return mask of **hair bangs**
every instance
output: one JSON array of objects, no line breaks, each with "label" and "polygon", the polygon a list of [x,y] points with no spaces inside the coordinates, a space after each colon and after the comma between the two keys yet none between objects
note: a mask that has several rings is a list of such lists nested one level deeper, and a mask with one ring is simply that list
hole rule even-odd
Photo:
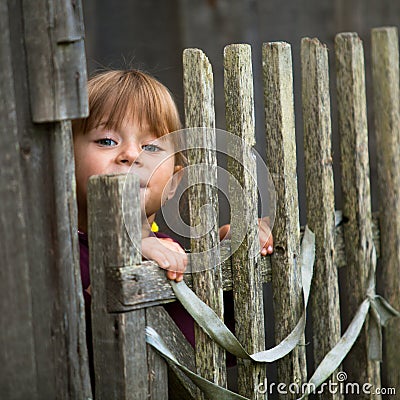
[{"label": "hair bangs", "polygon": [[134,121],[140,125],[144,126],[158,137],[177,130],[181,129],[180,118],[176,106],[168,89],[155,79],[140,71],[132,70],[128,71],[110,71],[100,74],[89,80],[88,87],[90,116],[82,121],[75,127],[84,134],[99,125],[104,125],[106,129],[118,130],[127,120]]},{"label": "hair bangs", "polygon": [[[138,123],[141,128],[149,129],[158,138],[182,128],[178,111],[172,96],[167,88],[154,78],[141,71],[135,70],[122,71],[117,70],[103,72],[91,78],[88,82],[88,95],[90,115],[86,118],[73,120],[72,127],[74,134],[84,134],[101,125],[106,129],[119,130],[126,121]],[[186,156],[179,150],[175,155],[175,161],[177,165],[186,165]]]}]

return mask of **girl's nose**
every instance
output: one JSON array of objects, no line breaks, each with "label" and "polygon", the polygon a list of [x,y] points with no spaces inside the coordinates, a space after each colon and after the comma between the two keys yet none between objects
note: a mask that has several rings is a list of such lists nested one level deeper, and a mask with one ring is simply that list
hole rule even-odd
[{"label": "girl's nose", "polygon": [[131,166],[135,163],[136,164],[140,164],[139,157],[138,157],[141,151],[141,150],[137,145],[133,144],[129,144],[121,148],[121,152],[118,154],[117,161],[118,164],[123,164]]}]

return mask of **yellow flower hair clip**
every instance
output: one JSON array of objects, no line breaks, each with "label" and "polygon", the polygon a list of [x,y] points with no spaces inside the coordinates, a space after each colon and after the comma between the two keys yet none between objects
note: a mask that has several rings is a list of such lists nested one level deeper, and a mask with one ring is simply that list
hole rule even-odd
[{"label": "yellow flower hair clip", "polygon": [[151,227],[151,231],[154,232],[154,233],[159,231],[159,228],[156,222],[153,221]]}]

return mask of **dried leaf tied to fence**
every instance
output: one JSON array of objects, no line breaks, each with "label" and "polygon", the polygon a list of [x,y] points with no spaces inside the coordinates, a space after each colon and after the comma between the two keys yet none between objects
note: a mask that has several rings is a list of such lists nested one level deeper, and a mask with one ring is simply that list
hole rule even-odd
[{"label": "dried leaf tied to fence", "polygon": [[[184,282],[177,283],[171,282],[172,287],[178,299],[199,325],[210,337],[224,349],[239,358],[251,360],[260,363],[270,363],[283,358],[295,348],[299,343],[305,328],[305,315],[309,297],[315,256],[315,241],[314,234],[306,227],[302,243],[299,261],[299,268],[302,274],[302,282],[304,301],[304,309],[300,320],[293,331],[280,343],[271,349],[252,354],[248,354],[242,345],[223,323],[211,308],[204,303],[188,288]],[[301,399],[316,390],[325,380],[331,376],[349,352],[357,339],[364,324],[366,317],[370,313],[371,327],[369,333],[369,343],[372,350],[369,357],[373,360],[381,360],[381,326],[385,326],[392,317],[400,317],[400,313],[393,308],[385,299],[375,294],[374,274],[371,274],[365,300],[361,304],[355,316],[344,334],[337,343],[324,358],[305,387],[307,390],[302,394]],[[164,357],[177,366],[186,374],[211,398],[232,399],[245,399],[245,398],[216,385],[193,373],[179,363],[153,327],[146,327],[146,341],[159,351]],[[376,256],[374,251],[371,266],[376,262]],[[370,271],[375,271],[373,266]]]}]

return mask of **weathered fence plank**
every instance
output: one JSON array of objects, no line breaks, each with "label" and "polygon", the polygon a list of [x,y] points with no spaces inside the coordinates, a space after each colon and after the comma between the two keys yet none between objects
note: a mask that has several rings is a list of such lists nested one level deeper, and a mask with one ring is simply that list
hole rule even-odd
[{"label": "weathered fence plank", "polygon": [[[162,327],[162,337],[168,348],[173,349],[174,355],[179,362],[194,372],[196,371],[194,350],[178,327],[163,307],[149,307],[146,312],[146,324],[152,327]],[[169,398],[174,399],[195,399],[197,392],[197,388],[189,378],[175,366],[169,364],[168,373],[168,386]],[[162,271],[164,275],[165,277],[165,271]],[[157,397],[153,397],[157,400]]]},{"label": "weathered fence plank", "polygon": [[[380,281],[384,296],[396,310],[400,309],[400,172],[400,134],[399,57],[398,30],[393,28],[378,28],[372,30],[372,67],[376,146],[378,159],[377,166],[378,172],[380,225],[382,277]],[[392,319],[385,330],[385,352],[383,366],[385,379],[384,386],[400,388],[400,354],[399,350],[400,338],[400,319]],[[388,397],[395,400],[395,394]]]},{"label": "weathered fence plank", "polygon": [[[302,82],[302,99],[304,134],[305,173],[306,181],[307,211],[307,224],[315,235],[316,252],[311,293],[313,328],[314,360],[315,368],[319,365],[323,358],[335,345],[341,337],[338,277],[337,267],[334,263],[335,253],[335,220],[334,187],[331,148],[331,122],[329,84],[328,53],[327,47],[315,39],[303,38],[301,44]],[[343,393],[327,393],[318,395],[320,399],[343,399]],[[330,380],[337,383],[335,373]]]},{"label": "weathered fence plank", "polygon": [[88,112],[86,84],[86,64],[83,38],[84,34],[82,8],[81,0],[71,1],[56,0],[51,2],[44,0],[38,0],[34,2],[23,0],[25,38],[29,75],[29,81],[32,117],[34,122],[42,122],[78,118],[87,116]]},{"label": "weathered fence plank", "polygon": [[[296,147],[293,100],[293,84],[291,48],[289,44],[277,42],[263,44],[263,60],[265,113],[266,127],[266,161],[275,186],[277,203],[275,222],[273,229],[274,243],[274,252],[271,259],[275,322],[275,338],[277,343],[283,340],[295,326],[300,318],[302,310],[301,274],[296,259],[299,255],[299,247],[300,241],[298,199],[296,164]],[[278,370],[278,381],[286,384],[295,383],[300,384],[306,381],[307,375],[306,368],[305,347],[300,345],[295,348],[290,354],[277,362]],[[284,398],[295,398],[294,394]],[[303,339],[300,344],[305,344]]]},{"label": "weathered fence plank", "polygon": [[[59,321],[62,327],[59,331],[60,348],[53,366],[56,371],[62,371],[67,359],[69,363],[71,375],[68,379],[61,375],[57,384],[57,390],[63,385],[65,392],[69,390],[70,380],[76,384],[81,381],[83,386],[78,386],[70,397],[81,396],[85,393],[90,393],[88,370],[88,356],[86,350],[86,333],[84,328],[85,310],[83,298],[79,292],[81,288],[81,280],[79,264],[79,245],[76,231],[71,227],[78,227],[76,208],[75,184],[75,172],[74,168],[72,131],[70,121],[63,121],[52,124],[53,130],[50,139],[51,152],[50,156],[51,162],[50,166],[54,174],[53,194],[54,198],[54,214],[55,218],[54,229],[57,234],[57,245],[53,251],[56,261],[55,265],[58,272],[57,280],[54,284],[57,288],[57,293],[61,294],[60,299],[53,302],[53,307],[57,310]],[[73,317],[68,317],[68,324],[62,322],[67,310]],[[43,309],[37,312],[43,313]]]},{"label": "weathered fence plank", "polygon": [[[265,349],[263,304],[261,274],[257,266],[257,258],[255,254],[259,247],[257,221],[257,190],[255,158],[250,151],[255,142],[253,80],[251,54],[251,46],[238,44],[225,47],[224,52],[224,85],[226,109],[226,123],[227,131],[237,136],[245,144],[240,153],[234,152],[236,159],[228,157],[228,170],[232,180],[237,180],[241,187],[239,191],[230,182],[229,189],[231,212],[231,238],[232,246],[237,249],[232,256],[232,276],[234,300],[235,324],[235,334],[246,350],[251,353]],[[238,359],[238,389],[240,394],[255,400],[266,398],[264,394],[257,391],[258,384],[266,382],[266,375],[265,366],[248,362]]]},{"label": "weathered fence plank", "polygon": [[[141,264],[141,242],[140,235],[129,237],[128,232],[134,232],[141,231],[139,188],[138,178],[134,174],[112,176],[108,175],[94,177],[89,180],[88,191],[88,213],[90,266],[92,301],[92,319],[93,347],[95,374],[95,389],[96,399],[134,399],[141,400],[147,398],[148,392],[148,372],[146,351],[145,328],[146,321],[145,310],[141,310],[120,314],[108,314],[106,299],[106,270],[110,267]],[[132,195],[124,197],[125,204],[124,213],[122,207],[122,198],[124,189]],[[130,239],[135,240],[133,244]]]},{"label": "weathered fence plank", "polygon": [[25,220],[23,200],[23,179],[20,162],[20,148],[18,140],[16,105],[10,36],[8,7],[6,2],[0,2],[0,29],[2,33],[0,37],[0,93],[6,94],[0,104],[0,115],[3,122],[0,128],[0,135],[2,142],[0,162],[0,196],[2,203],[0,211],[0,235],[1,239],[0,250],[2,262],[0,270],[0,325],[4,328],[0,329],[0,362],[3,367],[0,376],[0,392],[3,397],[11,400],[27,398],[34,400],[40,399],[36,379],[35,350],[33,328],[34,321],[31,303],[31,292],[29,282],[29,256],[27,250],[27,224]]},{"label": "weathered fence plank", "polygon": [[[191,265],[195,269],[201,266],[208,266],[208,270],[193,273],[193,288],[198,297],[212,308],[223,319],[223,304],[222,275],[219,251],[215,251],[219,243],[218,224],[217,165],[216,152],[210,149],[216,147],[214,103],[214,92],[212,68],[207,58],[201,50],[195,49],[186,49],[183,54],[184,84],[185,112],[185,124],[187,128],[204,127],[209,129],[189,130],[187,135],[188,155],[188,196],[191,238],[191,253],[197,255],[196,259],[199,265]],[[226,386],[225,352],[196,324],[195,331],[196,349],[195,354],[197,371],[201,376],[222,386]],[[199,234],[198,227],[203,227],[205,223],[210,224],[211,229],[207,232]],[[205,209],[207,204],[207,215],[201,212]],[[198,398],[202,400],[203,396],[199,391]],[[203,254],[200,258],[199,253]]]},{"label": "weathered fence plank", "polygon": [[[158,353],[149,345],[147,345],[147,352],[148,385],[149,389],[148,398],[155,400],[168,400],[168,369],[164,359],[160,357]],[[156,327],[156,329],[162,327],[162,333],[164,339],[170,332],[167,331],[167,324],[162,324],[158,315],[166,311],[161,307],[154,307],[152,308],[146,309],[146,325],[152,327]]]},{"label": "weathered fence plank", "polygon": [[[342,309],[342,321],[346,328],[366,295],[368,275],[375,272],[372,257],[374,243],[372,236],[369,172],[368,143],[363,46],[357,34],[353,33],[341,33],[336,36],[335,45],[337,76],[338,121],[340,139],[343,203],[344,233],[347,263],[344,272],[343,286],[347,304]],[[357,382],[361,385],[368,382],[376,387],[380,387],[380,373],[379,363],[368,359],[368,346],[367,339],[368,319],[356,343],[344,361],[344,366],[349,382]],[[364,399],[370,398],[370,395],[364,393],[359,396]],[[375,398],[381,398],[377,394]]]},{"label": "weathered fence plank", "polygon": [[[11,248],[19,248],[22,254],[15,259],[20,263],[25,254],[29,258],[19,265],[13,263],[13,270],[6,271],[15,274],[19,268],[22,275],[26,267],[25,262],[29,267],[29,278],[21,276],[21,291],[14,291],[14,304],[20,308],[16,314],[24,313],[27,318],[25,323],[20,319],[19,335],[27,334],[20,348],[27,351],[24,360],[16,358],[10,363],[17,369],[8,371],[13,377],[7,384],[12,388],[11,399],[28,390],[32,393],[21,398],[52,398],[63,399],[91,397],[83,315],[84,311],[79,272],[79,257],[76,231],[77,221],[71,129],[68,122],[45,124],[34,124],[31,119],[24,23],[25,11],[22,1],[12,2],[3,2],[2,17],[9,21],[9,26],[2,30],[3,45],[9,40],[9,50],[1,54],[2,63],[11,63],[13,72],[9,90],[1,93],[14,102],[11,114],[3,117],[10,123],[9,131],[1,131],[2,140],[7,142],[11,131],[16,136],[14,142],[15,159],[4,159],[16,168],[14,178],[4,186],[18,185],[20,200],[16,199],[14,213],[9,208],[5,220],[13,219],[19,221],[3,237],[14,239],[17,233],[21,238],[9,244]],[[13,349],[11,341],[7,351],[11,354],[20,354],[20,349]],[[42,53],[44,43],[38,43],[36,58]],[[25,232],[18,231],[21,221],[25,221]],[[24,284],[29,284],[29,298],[23,288]],[[47,26],[37,26],[35,31],[46,30]],[[27,378],[22,386],[19,378]],[[27,348],[33,343],[33,353]],[[59,60],[61,69],[65,61]],[[15,167],[14,161],[19,163],[20,167]],[[81,68],[85,68],[84,57]],[[29,364],[33,358],[35,366]],[[22,205],[22,210],[16,209]],[[31,336],[26,333],[31,331]]]}]

